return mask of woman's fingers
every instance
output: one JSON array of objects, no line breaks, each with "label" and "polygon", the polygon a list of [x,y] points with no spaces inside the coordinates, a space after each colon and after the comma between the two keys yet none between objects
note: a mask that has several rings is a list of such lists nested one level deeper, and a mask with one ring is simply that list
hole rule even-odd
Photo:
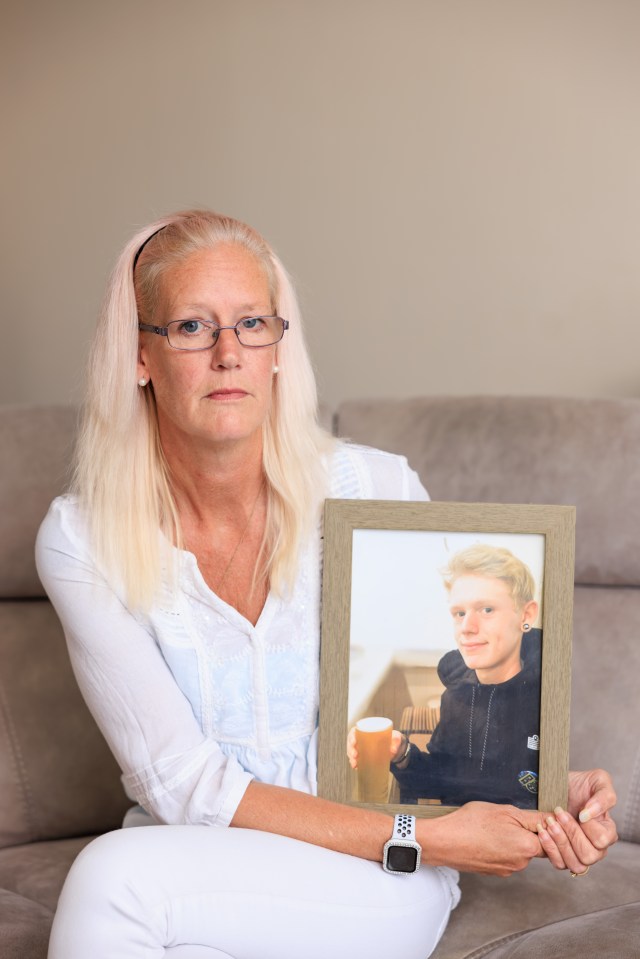
[{"label": "woman's fingers", "polygon": [[581,829],[593,846],[604,854],[609,846],[616,842],[618,838],[617,829],[615,823],[607,813],[593,820],[589,820],[581,824]]},{"label": "woman's fingers", "polygon": [[604,824],[600,822],[596,838],[601,845],[595,845],[577,821],[564,810],[557,808],[553,815],[547,814],[543,816],[542,824],[538,831],[542,847],[552,864],[558,869],[567,869],[576,873],[582,873],[589,866],[601,860],[606,854],[606,850],[613,840]]},{"label": "woman's fingers", "polygon": [[556,818],[548,815],[538,829],[538,834],[542,847],[551,863],[558,870],[568,869],[573,872],[581,872],[587,867],[576,853],[567,835],[559,824]]},{"label": "woman's fingers", "polygon": [[545,853],[555,867],[559,869],[567,868],[577,874],[583,873],[587,867],[601,860],[606,854],[608,847],[617,841],[617,829],[608,811],[615,805],[616,796],[610,776],[605,770],[596,769],[582,772],[570,772],[569,777],[569,812],[557,807],[553,815],[543,814],[539,837]]},{"label": "woman's fingers", "polygon": [[616,803],[616,795],[610,774],[600,768],[586,771],[573,771],[569,773],[569,797],[568,810],[583,824],[608,814]]}]

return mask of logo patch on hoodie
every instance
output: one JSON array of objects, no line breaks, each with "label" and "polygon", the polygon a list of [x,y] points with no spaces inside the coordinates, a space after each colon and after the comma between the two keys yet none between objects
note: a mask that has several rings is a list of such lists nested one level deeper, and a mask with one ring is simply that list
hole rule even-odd
[{"label": "logo patch on hoodie", "polygon": [[529,736],[527,740],[527,748],[532,750],[539,751],[540,747],[540,736],[536,734],[532,736]]},{"label": "logo patch on hoodie", "polygon": [[530,770],[524,770],[519,773],[518,780],[521,785],[528,791],[533,794],[537,794],[538,790],[538,777],[536,773]]}]

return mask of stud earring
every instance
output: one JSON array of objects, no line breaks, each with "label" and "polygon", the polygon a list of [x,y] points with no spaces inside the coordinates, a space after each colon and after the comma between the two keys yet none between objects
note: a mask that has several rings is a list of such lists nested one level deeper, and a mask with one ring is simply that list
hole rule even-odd
[{"label": "stud earring", "polygon": [[524,623],[522,627],[523,632],[526,632],[530,630],[531,628],[530,624],[528,623]]},{"label": "stud earring", "polygon": [[277,365],[276,364],[273,368],[273,373],[275,374],[279,372],[279,366]]},{"label": "stud earring", "polygon": [[146,386],[147,382],[146,379],[142,378],[140,380],[139,378],[138,384],[141,388],[142,387]]}]

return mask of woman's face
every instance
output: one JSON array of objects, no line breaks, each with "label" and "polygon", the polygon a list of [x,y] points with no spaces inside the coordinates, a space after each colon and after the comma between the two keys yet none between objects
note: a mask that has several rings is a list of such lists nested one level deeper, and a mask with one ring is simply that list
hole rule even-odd
[{"label": "woman's face", "polygon": [[[158,412],[161,440],[166,453],[173,449],[183,451],[186,444],[249,444],[261,447],[261,429],[270,409],[276,346],[257,349],[243,348],[233,330],[222,330],[213,349],[199,352],[182,352],[169,347],[166,337],[146,332],[140,334],[139,375],[150,381],[153,386]],[[200,319],[214,321],[221,327],[231,326],[243,318],[273,314],[273,310],[267,277],[257,259],[240,245],[220,244],[213,248],[200,251],[166,271],[161,280],[157,307],[153,317],[145,319],[162,328],[174,320]]]},{"label": "woman's face", "polygon": [[498,578],[470,575],[464,575],[454,580],[449,593],[449,604],[454,623],[455,639],[466,666],[476,671],[479,681],[485,683],[502,683],[521,671],[520,651],[524,623],[533,621],[537,612],[537,603],[533,602],[517,607],[505,582]]}]

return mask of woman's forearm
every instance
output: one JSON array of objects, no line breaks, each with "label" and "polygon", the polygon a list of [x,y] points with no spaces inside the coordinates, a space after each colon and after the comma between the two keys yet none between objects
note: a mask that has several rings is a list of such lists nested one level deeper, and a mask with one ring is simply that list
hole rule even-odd
[{"label": "woman's forearm", "polygon": [[[382,861],[384,843],[392,836],[392,816],[384,813],[335,803],[292,790],[253,781],[248,787],[232,821],[232,826],[272,832],[340,852],[375,861]],[[422,861],[431,865],[447,865],[461,870],[506,875],[525,868],[532,857],[543,855],[535,829],[541,818],[538,812],[484,803],[470,803],[451,813],[440,817],[417,819],[416,836],[423,849]]]},{"label": "woman's forearm", "polygon": [[347,854],[381,862],[385,842],[391,837],[393,819],[391,815],[336,803],[291,789],[258,782],[254,780],[248,786],[232,820],[231,826],[254,829],[275,833]]}]

